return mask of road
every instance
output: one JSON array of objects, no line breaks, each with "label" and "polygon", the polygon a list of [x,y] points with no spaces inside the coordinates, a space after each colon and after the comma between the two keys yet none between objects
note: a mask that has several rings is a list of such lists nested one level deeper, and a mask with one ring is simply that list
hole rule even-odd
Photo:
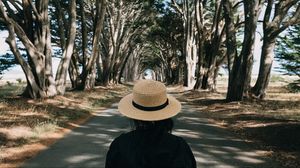
[{"label": "road", "polygon": [[[264,151],[257,150],[255,146],[240,139],[230,132],[211,123],[206,118],[202,116],[199,107],[183,104],[182,112],[174,118],[175,125],[173,133],[184,138],[188,142],[191,147],[196,159],[198,168],[202,167],[209,168],[248,168],[279,167],[275,162],[267,158],[263,155]],[[113,104],[111,108],[104,111],[100,111],[86,123],[77,128],[60,140],[24,164],[22,168],[52,168],[56,167],[69,168],[99,168],[104,167],[106,153],[112,140],[119,135],[130,130],[130,120],[120,115],[116,109],[118,104]]]}]

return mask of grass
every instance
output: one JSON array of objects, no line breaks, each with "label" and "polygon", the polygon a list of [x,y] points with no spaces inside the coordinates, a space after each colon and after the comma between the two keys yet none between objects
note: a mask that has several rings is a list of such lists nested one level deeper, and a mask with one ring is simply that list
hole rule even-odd
[{"label": "grass", "polygon": [[44,133],[49,132],[54,132],[58,127],[58,123],[54,121],[55,122],[43,122],[39,123],[32,129],[33,133],[31,137],[28,138],[32,139],[37,139],[43,135]]},{"label": "grass", "polygon": [[298,81],[295,81],[291,83],[288,84],[287,87],[288,90],[294,93],[299,93],[300,91],[300,80],[296,80]]},{"label": "grass", "polygon": [[118,95],[118,94],[114,92],[111,92],[107,94],[103,97],[101,99],[97,98],[90,97],[89,99],[92,103],[92,106],[95,107],[106,107],[115,102],[117,102],[117,100],[121,99],[120,95]]},{"label": "grass", "polygon": [[283,82],[286,80],[281,76],[283,75],[272,75],[270,79],[270,82],[274,82],[272,83],[277,82]]},{"label": "grass", "polygon": [[[97,112],[109,107],[113,103],[120,99],[123,95],[128,93],[128,87],[122,86],[117,86],[109,88],[98,87],[93,90],[84,92],[80,91],[68,92],[63,96],[57,96],[52,99],[41,99],[37,100],[25,99],[18,96],[22,91],[25,85],[21,82],[16,83],[11,83],[0,86],[0,163],[0,167],[17,167],[23,161],[29,157],[29,152],[33,147],[28,150],[25,146],[37,144],[41,141],[49,139],[56,139],[52,137],[61,137],[56,134],[63,130],[68,130],[73,127],[74,123],[80,123]],[[35,152],[44,148],[45,145],[36,148]],[[49,141],[46,144],[51,144]]]},{"label": "grass", "polygon": [[243,139],[254,142],[263,149],[271,151],[271,157],[281,162],[283,167],[288,167],[293,168],[300,167],[300,104],[300,94],[290,91],[287,86],[287,83],[283,83],[281,77],[275,77],[270,83],[265,100],[248,100],[241,102],[236,102],[226,103],[225,99],[226,95],[226,88],[222,85],[218,86],[218,93],[212,93],[200,91],[190,91],[182,94],[177,98],[182,101],[196,106],[200,109],[199,112],[213,122],[234,132]]},{"label": "grass", "polygon": [[21,84],[8,83],[8,84],[0,86],[0,91],[1,89],[0,95],[0,99],[3,98],[16,95],[19,94],[21,94],[24,86],[25,85]]}]

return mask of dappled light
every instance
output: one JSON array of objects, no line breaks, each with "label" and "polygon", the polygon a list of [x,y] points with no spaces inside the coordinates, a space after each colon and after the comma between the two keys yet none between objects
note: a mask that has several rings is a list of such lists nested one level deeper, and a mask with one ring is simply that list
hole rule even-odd
[{"label": "dappled light", "polygon": [[[117,101],[131,89],[132,84],[119,87],[97,87],[94,91],[84,92],[67,92],[65,96],[58,96],[54,99],[37,100],[23,99],[14,96],[5,98],[0,104],[0,116],[1,122],[0,135],[1,145],[7,147],[0,149],[6,153],[0,153],[5,162],[1,165],[17,165],[26,160],[24,167],[45,167],[53,164],[61,166],[100,167],[104,165],[107,150],[113,139],[121,134],[131,130],[131,122],[117,111]],[[247,100],[240,102],[225,102],[225,95],[222,91],[213,93],[206,91],[185,91],[182,86],[171,86],[166,89],[181,101],[183,106],[182,112],[174,118],[175,122],[174,134],[184,138],[191,147],[199,167],[242,167],[267,167],[271,165],[277,167],[281,164],[274,160],[275,154],[273,150],[278,150],[288,152],[280,158],[298,159],[292,153],[298,152],[300,145],[298,141],[300,137],[297,131],[300,127],[297,121],[299,114],[299,95],[288,93],[288,97],[274,99],[276,94],[284,94],[275,89],[270,91],[268,96],[264,101]],[[84,124],[82,118],[90,118],[88,122]],[[266,149],[260,146],[267,145]],[[80,123],[76,120],[81,118]],[[228,128],[234,132],[229,132]]]},{"label": "dappled light", "polygon": [[[111,109],[100,111],[90,120],[83,127],[79,127],[74,130],[64,138],[60,141],[56,143],[49,149],[41,153],[36,157],[28,162],[22,167],[46,167],[53,164],[55,161],[55,165],[59,165],[63,167],[91,167],[104,166],[106,153],[110,144],[113,139],[122,133],[124,133],[129,130],[130,130],[129,121],[118,113],[115,108]],[[61,151],[61,149],[69,149],[65,150]],[[59,149],[60,153],[56,153]]]},{"label": "dappled light", "polygon": [[[198,167],[264,167],[272,165],[270,160],[266,156],[264,151],[260,151],[252,144],[246,143],[245,141],[238,138],[233,134],[229,133],[223,128],[209,122],[205,116],[201,111],[197,110],[197,106],[189,105],[184,105],[182,113],[179,114],[175,121],[175,127],[174,134],[178,135],[185,138],[191,146],[196,158]],[[278,166],[274,162],[274,167]],[[181,127],[185,129],[179,128]]]},{"label": "dappled light", "polygon": [[[135,124],[140,124],[144,128],[156,126],[156,122],[136,123],[125,117],[151,121],[160,121],[172,116],[175,122],[173,134],[185,139],[191,148],[196,160],[198,167],[217,168],[265,168],[300,168],[300,53],[300,0],[270,0],[266,1],[234,0],[80,0],[51,1],[47,0],[0,0],[0,168],[31,168],[74,167],[79,168],[104,167],[107,151],[113,140],[121,134],[132,130]],[[140,92],[135,92],[139,79],[148,84],[139,88]],[[177,100],[181,101],[182,111],[177,115],[181,107]],[[155,113],[141,113],[148,110]],[[164,120],[171,125],[171,120]]]},{"label": "dappled light", "polygon": [[[251,144],[249,144],[230,133],[223,128],[211,123],[198,111],[196,106],[188,105],[184,105],[182,111],[175,119],[175,127],[173,133],[184,138],[189,143],[196,158],[198,167],[239,167],[242,165],[245,167],[262,167],[276,164],[271,162],[265,155],[264,151],[261,151]],[[36,157],[28,161],[23,167],[42,167],[51,165],[54,161],[56,165],[76,167],[89,167],[104,166],[106,153],[111,142],[114,138],[121,134],[131,130],[130,121],[126,118],[120,115],[116,108],[116,104],[112,104],[114,105],[109,109],[97,112],[94,117],[82,126],[75,129],[64,138],[56,143],[47,150],[43,151]]]},{"label": "dappled light", "polygon": [[[71,130],[73,127],[89,129],[94,125],[86,126],[81,124],[93,114],[98,115],[100,111],[106,109],[105,106],[109,106],[113,102],[120,98],[120,93],[127,93],[126,89],[123,87],[119,88],[117,87],[114,89],[107,89],[99,88],[98,90],[101,94],[93,93],[95,92],[85,93],[66,93],[70,96],[58,96],[54,99],[37,100],[23,99],[17,96],[5,97],[7,98],[1,100],[0,105],[0,150],[1,166],[15,167],[34,155],[41,150],[45,149]],[[79,132],[75,132],[74,135],[83,135]],[[96,101],[103,98],[103,102],[98,102]],[[14,160],[15,156],[20,158],[18,160]],[[98,136],[91,133],[91,137]],[[30,149],[30,145],[35,149]],[[105,114],[109,115],[109,113],[101,113]],[[119,130],[112,130],[116,132]]]}]

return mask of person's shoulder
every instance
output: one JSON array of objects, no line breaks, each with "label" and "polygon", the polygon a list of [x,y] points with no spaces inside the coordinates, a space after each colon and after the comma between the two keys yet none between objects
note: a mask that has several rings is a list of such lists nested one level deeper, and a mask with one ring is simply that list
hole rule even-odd
[{"label": "person's shoulder", "polygon": [[174,146],[181,147],[186,145],[187,144],[185,140],[183,138],[173,134],[169,133],[167,133],[166,135],[165,133],[163,140],[164,138],[164,142]]},{"label": "person's shoulder", "polygon": [[169,133],[166,135],[170,138],[180,142],[185,142],[185,140],[183,138],[173,134]]},{"label": "person's shoulder", "polygon": [[115,142],[120,142],[125,141],[129,139],[133,136],[134,132],[135,131],[130,131],[132,132],[123,133],[119,135],[119,136],[114,139]]},{"label": "person's shoulder", "polygon": [[189,147],[189,146],[185,139],[179,136],[173,134],[169,134],[169,136],[172,140],[173,138],[173,141],[176,141],[179,146],[183,147],[187,148],[185,147]]}]

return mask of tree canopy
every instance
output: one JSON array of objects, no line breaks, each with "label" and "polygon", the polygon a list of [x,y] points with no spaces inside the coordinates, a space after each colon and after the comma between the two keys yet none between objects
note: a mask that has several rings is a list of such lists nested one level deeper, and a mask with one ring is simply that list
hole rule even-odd
[{"label": "tree canopy", "polygon": [[[300,12],[300,2],[296,0],[276,1],[271,0],[267,1],[207,0],[173,0],[169,1],[159,0],[111,0],[60,0],[29,0],[5,1],[1,0],[0,5],[0,14],[1,30],[7,30],[9,34],[6,41],[9,45],[15,59],[8,59],[9,55],[1,56],[0,72],[12,65],[15,60],[22,68],[27,79],[27,87],[22,95],[33,98],[51,97],[65,92],[68,87],[79,90],[91,90],[97,85],[104,86],[133,81],[142,77],[143,71],[151,68],[155,79],[170,84],[182,84],[188,89],[203,89],[211,91],[216,91],[217,78],[221,67],[227,67],[229,77],[227,96],[227,101],[239,101],[249,97],[264,98],[268,86],[275,49],[277,58],[282,63],[282,67],[290,73],[299,75],[299,54],[294,51],[299,51],[299,34]],[[259,75],[254,86],[250,85],[253,62],[254,47],[261,47]],[[256,46],[255,41],[258,24],[262,24],[262,46]],[[52,57],[60,58],[58,69],[53,69]],[[286,37],[278,38],[280,34],[288,29]],[[71,86],[67,86],[67,77],[71,78]],[[277,39],[279,45],[274,45]]]},{"label": "tree canopy", "polygon": [[300,25],[297,25],[290,27],[285,34],[279,37],[277,41],[276,56],[277,60],[279,61],[281,65],[281,69],[278,71],[291,75],[296,75],[300,78],[300,52],[299,54],[300,48]]}]

